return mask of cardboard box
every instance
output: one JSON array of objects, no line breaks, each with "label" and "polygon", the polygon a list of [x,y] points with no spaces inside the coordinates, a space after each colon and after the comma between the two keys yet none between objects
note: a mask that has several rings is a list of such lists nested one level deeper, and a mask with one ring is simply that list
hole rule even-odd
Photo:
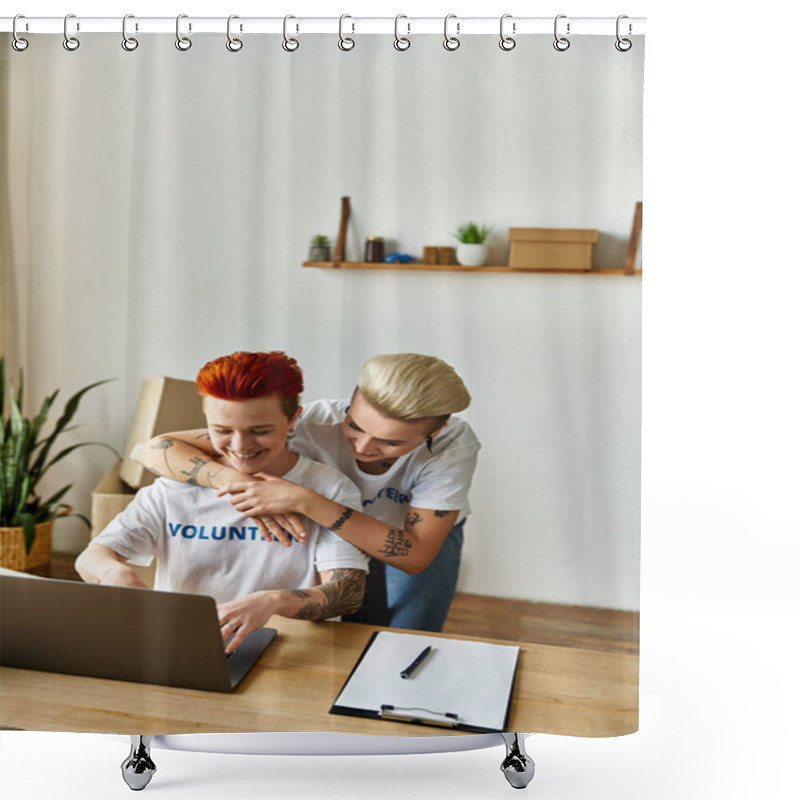
[{"label": "cardboard box", "polygon": [[[91,538],[96,537],[108,524],[118,514],[125,509],[135,496],[135,490],[126,485],[120,478],[121,461],[117,461],[105,475],[92,492],[91,509]],[[154,582],[155,560],[147,567],[132,566],[146,584],[152,587]]]},{"label": "cardboard box", "polygon": [[201,400],[194,382],[163,377],[145,379],[142,383],[136,409],[125,448],[124,455],[119,474],[123,481],[135,489],[152,483],[156,476],[149,472],[142,466],[130,459],[130,453],[135,445],[161,433],[190,429],[206,428],[206,420],[202,410]]},{"label": "cardboard box", "polygon": [[593,249],[598,237],[598,230],[589,229],[509,228],[510,251],[509,256],[509,267],[521,269],[575,270],[591,270],[593,261]]}]

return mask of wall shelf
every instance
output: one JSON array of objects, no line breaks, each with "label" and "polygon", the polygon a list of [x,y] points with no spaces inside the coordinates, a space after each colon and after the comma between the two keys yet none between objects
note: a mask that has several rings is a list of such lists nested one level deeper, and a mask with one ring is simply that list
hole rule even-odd
[{"label": "wall shelf", "polygon": [[337,267],[333,261],[325,262],[305,261],[303,267],[330,269],[400,270],[411,271],[455,271],[477,273],[528,273],[551,274],[602,275],[642,275],[642,270],[629,271],[623,268],[593,269],[589,270],[543,269],[526,269],[503,266],[466,267],[458,265],[438,265],[418,263],[381,263],[353,262],[341,261]]}]

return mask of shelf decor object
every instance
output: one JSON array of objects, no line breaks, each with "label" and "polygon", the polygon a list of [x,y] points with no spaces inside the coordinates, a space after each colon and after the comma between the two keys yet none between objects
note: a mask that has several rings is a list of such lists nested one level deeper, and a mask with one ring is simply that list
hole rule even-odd
[{"label": "shelf decor object", "polygon": [[598,230],[533,228],[509,228],[510,249],[509,254],[509,266],[513,268],[582,271],[589,271],[592,267],[594,246],[598,237]]}]

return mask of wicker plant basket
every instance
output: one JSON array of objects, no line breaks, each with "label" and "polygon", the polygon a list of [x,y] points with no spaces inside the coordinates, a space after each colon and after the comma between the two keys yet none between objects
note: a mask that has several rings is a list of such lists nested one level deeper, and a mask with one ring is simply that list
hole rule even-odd
[{"label": "wicker plant basket", "polygon": [[52,547],[52,520],[36,524],[36,535],[30,553],[26,554],[22,527],[0,527],[0,566],[11,570],[38,573],[46,572],[50,562]]}]

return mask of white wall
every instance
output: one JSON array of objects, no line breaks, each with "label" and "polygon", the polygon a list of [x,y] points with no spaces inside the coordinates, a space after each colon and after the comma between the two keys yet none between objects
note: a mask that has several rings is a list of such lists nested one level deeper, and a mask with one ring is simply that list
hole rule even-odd
[{"label": "white wall", "polygon": [[[641,279],[628,277],[335,272],[300,268],[311,234],[336,234],[340,195],[352,197],[349,257],[358,259],[365,235],[383,235],[415,255],[426,244],[451,244],[450,231],[470,218],[493,225],[494,261],[505,262],[505,230],[513,225],[598,228],[597,266],[621,265],[635,202],[641,199],[641,105],[643,42],[626,55],[615,52],[612,37],[585,37],[564,54],[554,52],[550,37],[529,37],[511,53],[501,53],[495,36],[470,37],[456,54],[444,52],[439,37],[419,38],[408,53],[397,53],[385,37],[360,37],[354,53],[339,53],[335,36],[309,37],[290,59],[271,36],[232,56],[214,39],[198,39],[189,53],[177,53],[172,36],[152,37],[135,55],[122,52],[117,36],[95,35],[75,54],[65,53],[57,36],[49,45],[18,55],[0,41],[9,111],[4,165],[12,188],[12,205],[3,219],[5,275],[12,355],[27,367],[34,393],[64,385],[66,391],[105,376],[120,379],[86,402],[84,435],[122,446],[141,378],[162,373],[190,379],[206,359],[236,349],[285,349],[299,360],[307,375],[307,397],[349,394],[360,362],[376,352],[414,350],[441,355],[462,373],[475,399],[467,415],[484,443],[473,499],[461,585],[462,591],[618,608],[638,607],[640,319]],[[109,462],[101,452],[80,451],[64,477],[75,482],[74,502],[85,510],[88,492]],[[84,533],[60,523],[56,546],[79,548]]]}]

